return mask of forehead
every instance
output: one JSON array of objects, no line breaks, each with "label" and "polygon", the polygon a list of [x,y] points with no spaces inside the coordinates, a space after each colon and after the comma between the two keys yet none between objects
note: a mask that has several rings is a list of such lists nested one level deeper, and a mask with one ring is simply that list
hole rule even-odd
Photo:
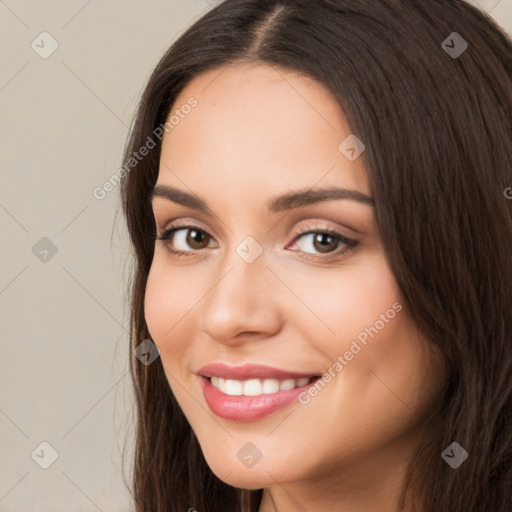
[{"label": "forehead", "polygon": [[[217,191],[238,186],[253,194],[256,186],[258,191],[274,191],[278,188],[298,188],[316,185],[325,186],[331,185],[346,186],[368,194],[367,177],[362,158],[350,162],[340,151],[339,146],[352,132],[343,112],[335,98],[323,84],[296,71],[260,63],[244,63],[207,71],[194,78],[180,93],[173,106],[168,119],[174,116],[171,130],[164,135],[158,182],[179,185],[178,177],[185,179],[194,188],[204,189],[207,182]],[[193,100],[198,104],[192,109],[182,107]]]}]

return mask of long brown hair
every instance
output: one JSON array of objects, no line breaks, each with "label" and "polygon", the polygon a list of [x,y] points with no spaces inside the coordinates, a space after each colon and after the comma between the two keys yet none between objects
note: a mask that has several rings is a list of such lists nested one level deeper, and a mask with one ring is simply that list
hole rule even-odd
[{"label": "long brown hair", "polygon": [[[167,119],[178,93],[199,73],[248,59],[303,72],[327,86],[343,108],[352,129],[365,144],[364,158],[375,203],[377,224],[390,266],[420,331],[443,351],[451,376],[435,411],[430,417],[420,450],[410,466],[408,483],[418,492],[424,512],[511,512],[512,504],[512,202],[512,99],[512,41],[489,16],[460,0],[226,0],[199,19],[177,40],[158,63],[144,91],[124,154],[125,171],[121,183],[122,206],[134,250],[135,268],[129,291],[131,299],[131,351],[150,336],[144,318],[143,300],[154,249],[155,225],[149,201],[158,173],[161,140],[153,136],[157,146],[138,162],[129,159]],[[240,490],[219,480],[207,466],[196,438],[171,391],[159,358],[148,367],[132,356],[130,363],[136,399],[136,441],[133,472],[133,496],[137,512],[175,512],[182,511],[257,512],[263,490]],[[440,455],[455,440],[470,454],[467,461],[453,470]],[[448,50],[455,47],[454,36],[459,50],[469,46],[458,56]]]}]

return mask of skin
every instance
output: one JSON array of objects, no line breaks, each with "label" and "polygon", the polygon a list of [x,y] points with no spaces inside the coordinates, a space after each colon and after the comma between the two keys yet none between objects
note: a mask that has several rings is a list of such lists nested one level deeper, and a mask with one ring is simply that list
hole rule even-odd
[{"label": "skin", "polygon": [[[186,228],[167,241],[157,240],[145,298],[145,315],[150,333],[158,348],[170,386],[199,441],[209,467],[220,478],[232,486],[252,489],[265,488],[260,512],[290,511],[395,512],[406,466],[415,451],[425,417],[447,378],[440,353],[430,351],[414,324],[383,252],[373,206],[348,199],[328,201],[278,213],[268,213],[265,206],[270,197],[303,188],[343,187],[372,196],[362,156],[350,162],[337,147],[352,132],[338,103],[323,85],[299,73],[258,63],[244,63],[200,74],[182,91],[175,103],[175,110],[193,96],[199,104],[164,136],[157,184],[175,187],[202,198],[214,213],[213,217],[158,196],[152,200],[158,235],[180,218],[183,225],[196,225],[205,232],[197,245]],[[219,418],[209,409],[198,382],[197,370],[207,363],[220,362],[236,365],[252,362],[319,376],[347,351],[358,334],[371,326],[397,302],[403,307],[306,406],[296,402],[260,420],[243,422]],[[294,242],[299,227],[332,229],[359,244],[353,248],[334,242],[326,255],[307,233]],[[235,250],[248,235],[257,240],[263,252],[253,263],[246,263]],[[237,458],[237,452],[250,441],[263,455],[250,469]],[[169,247],[190,252],[190,256],[174,256]]]}]

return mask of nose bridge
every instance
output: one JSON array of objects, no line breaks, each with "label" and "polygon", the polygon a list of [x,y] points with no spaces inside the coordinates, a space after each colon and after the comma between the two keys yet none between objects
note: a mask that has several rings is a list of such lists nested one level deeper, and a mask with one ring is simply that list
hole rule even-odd
[{"label": "nose bridge", "polygon": [[259,289],[262,282],[268,280],[268,269],[266,269],[266,258],[262,244],[257,241],[253,236],[246,236],[242,241],[230,248],[223,257],[219,267],[219,278],[224,275],[212,291],[218,295],[228,295],[243,296],[245,302],[256,303],[258,298],[253,295],[258,295],[262,290]]},{"label": "nose bridge", "polygon": [[[263,299],[261,283],[268,279],[263,249],[259,243],[254,241],[245,240],[230,250],[219,265],[218,279],[210,294],[210,306],[217,309],[223,309],[229,306],[229,310],[241,314],[248,308],[252,309]],[[257,255],[257,243],[260,248]]]},{"label": "nose bridge", "polygon": [[268,332],[278,327],[279,313],[272,287],[269,283],[272,279],[272,274],[266,267],[266,259],[262,245],[252,237],[246,237],[236,246],[230,249],[219,264],[217,278],[209,292],[206,296],[202,308],[202,316],[203,328],[211,337],[220,341],[229,341],[241,332]]}]

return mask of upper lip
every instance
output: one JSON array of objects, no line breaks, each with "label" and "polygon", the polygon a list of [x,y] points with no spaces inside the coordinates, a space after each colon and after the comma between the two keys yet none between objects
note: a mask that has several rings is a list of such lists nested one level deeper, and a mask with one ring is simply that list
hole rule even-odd
[{"label": "upper lip", "polygon": [[247,380],[255,378],[284,380],[287,379],[297,379],[317,376],[317,374],[291,371],[276,368],[262,365],[247,364],[240,366],[230,366],[223,363],[213,363],[202,367],[197,372],[197,374],[206,377],[216,376],[226,379],[243,380]]}]

